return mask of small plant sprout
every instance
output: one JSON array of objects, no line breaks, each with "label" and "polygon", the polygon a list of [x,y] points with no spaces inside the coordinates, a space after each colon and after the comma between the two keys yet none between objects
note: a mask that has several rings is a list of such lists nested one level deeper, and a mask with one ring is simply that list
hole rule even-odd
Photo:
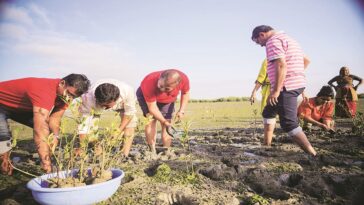
[{"label": "small plant sprout", "polygon": [[190,120],[186,121],[180,123],[182,127],[183,131],[181,136],[180,139],[181,145],[184,147],[182,148],[187,148],[188,151],[190,151],[189,135],[189,131],[192,124],[192,121]]},{"label": "small plant sprout", "polygon": [[253,136],[256,137],[257,129],[257,120],[258,110],[257,109],[253,109],[254,123],[254,129]]}]

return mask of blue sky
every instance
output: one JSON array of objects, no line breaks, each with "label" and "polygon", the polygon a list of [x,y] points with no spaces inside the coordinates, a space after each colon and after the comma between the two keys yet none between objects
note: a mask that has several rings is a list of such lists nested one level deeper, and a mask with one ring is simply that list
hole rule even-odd
[{"label": "blue sky", "polygon": [[[252,30],[255,26],[265,24],[286,32],[298,41],[312,62],[306,73],[308,82],[307,93],[313,97],[324,84],[338,73],[341,66],[349,66],[351,73],[364,78],[364,56],[363,52],[364,32],[364,21],[363,8],[357,1],[331,0],[304,0],[300,1],[282,0],[269,1],[259,0],[250,1],[246,0],[117,0],[100,1],[80,0],[60,0],[56,1],[42,0],[21,0],[2,4],[0,20],[0,81],[30,76],[39,77],[62,77],[70,73],[84,73],[93,81],[102,78],[115,78],[128,83],[136,89],[145,75],[152,71],[173,68],[181,69],[189,76],[191,83],[191,96],[196,99],[235,96],[249,96],[262,61],[265,57],[265,49],[257,45],[250,39]],[[364,84],[358,91],[364,92]]]}]

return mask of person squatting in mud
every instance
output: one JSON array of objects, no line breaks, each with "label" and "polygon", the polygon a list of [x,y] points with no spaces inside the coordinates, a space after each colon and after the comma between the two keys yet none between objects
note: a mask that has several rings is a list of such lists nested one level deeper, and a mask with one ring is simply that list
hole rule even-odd
[{"label": "person squatting in mud", "polygon": [[319,127],[327,131],[334,132],[333,127],[334,129],[333,113],[334,115],[334,102],[333,104],[334,93],[333,89],[329,86],[323,86],[315,97],[311,98],[306,101],[302,101],[298,108],[298,117],[303,120],[304,123],[303,128],[309,127],[308,124],[310,123]]},{"label": "person squatting in mud", "polygon": [[[344,67],[341,68],[338,76],[336,76],[329,81],[328,84],[334,88],[336,92],[335,107],[335,116],[337,117],[350,118],[355,117],[357,106],[358,97],[356,91],[359,85],[362,84],[362,80],[360,77],[350,74],[348,68],[344,66]],[[358,83],[355,87],[353,84],[354,80],[358,81]],[[336,82],[336,85],[333,84]]]},{"label": "person squatting in mud", "polygon": [[[37,78],[24,78],[0,82],[0,149],[1,173],[11,175],[13,169],[10,163],[11,140],[12,138],[7,119],[11,119],[34,129],[34,140],[41,162],[42,169],[47,173],[51,172],[50,146],[56,146],[58,142],[58,138],[60,127],[61,119],[65,111],[74,98],[79,97],[88,90],[90,83],[86,76],[79,74],[71,74],[61,79]],[[51,132],[54,136],[50,145],[46,140]]]},{"label": "person squatting in mud", "polygon": [[[79,108],[79,110],[84,120],[78,127],[80,141],[85,140],[88,134],[97,133],[100,117],[103,111],[110,110],[117,112],[121,119],[119,127],[120,132],[124,137],[123,145],[121,150],[125,157],[127,157],[131,148],[137,123],[136,95],[133,88],[125,83],[114,79],[102,79],[93,84],[87,92],[81,96],[82,102]],[[92,139],[89,135],[88,142],[98,139]]]},{"label": "person squatting in mud", "polygon": [[151,116],[153,118],[145,127],[146,140],[151,152],[156,153],[156,147],[155,149],[157,130],[157,121],[159,121],[161,125],[162,131],[161,135],[163,146],[169,148],[172,142],[172,139],[167,132],[167,128],[171,126],[171,121],[175,102],[179,93],[181,93],[179,110],[176,114],[176,120],[179,121],[184,117],[184,112],[189,100],[189,94],[190,86],[188,77],[181,71],[174,69],[167,69],[169,70],[158,71],[150,73],[142,80],[141,84],[136,93],[138,101],[144,116],[147,117]]},{"label": "person squatting in mud", "polygon": [[271,92],[268,98],[268,102],[264,109],[262,114],[264,119],[264,144],[270,147],[276,122],[276,115],[279,114],[281,128],[291,136],[294,141],[306,152],[313,156],[316,156],[316,152],[308,140],[305,134],[299,124],[297,114],[297,97],[304,91],[306,84],[304,70],[309,65],[309,60],[304,54],[301,48],[297,42],[285,33],[274,30],[272,27],[266,25],[262,25],[254,28],[251,39],[260,46],[266,46],[266,57],[268,62],[267,71],[271,86]]}]

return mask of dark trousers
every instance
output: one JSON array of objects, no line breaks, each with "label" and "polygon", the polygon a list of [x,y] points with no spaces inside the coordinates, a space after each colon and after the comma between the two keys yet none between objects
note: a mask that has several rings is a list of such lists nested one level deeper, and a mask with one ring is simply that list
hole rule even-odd
[{"label": "dark trousers", "polygon": [[264,118],[269,119],[275,118],[277,114],[279,115],[280,123],[282,129],[286,132],[288,132],[298,127],[299,127],[299,123],[297,115],[297,99],[300,94],[304,91],[304,88],[297,89],[288,91],[284,88],[280,93],[277,104],[272,106],[273,105],[267,104],[265,107],[262,114]]}]

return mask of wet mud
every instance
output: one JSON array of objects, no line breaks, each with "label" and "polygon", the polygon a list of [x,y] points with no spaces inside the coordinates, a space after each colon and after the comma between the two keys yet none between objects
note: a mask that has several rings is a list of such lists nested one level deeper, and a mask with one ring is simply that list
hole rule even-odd
[{"label": "wet mud", "polygon": [[[190,130],[188,143],[183,143],[175,138],[173,148],[169,150],[158,148],[156,154],[149,152],[145,143],[144,135],[136,136],[130,156],[119,166],[127,173],[121,185],[113,197],[102,204],[158,204],[162,205],[177,204],[225,204],[229,205],[242,204],[362,204],[364,200],[364,137],[353,134],[350,123],[346,121],[337,122],[337,133],[330,133],[317,129],[305,131],[310,141],[319,154],[315,157],[311,157],[306,154],[285,134],[278,127],[271,147],[262,146],[263,136],[262,124],[247,123],[244,128],[200,129]],[[32,178],[16,171],[12,177],[0,175],[0,198],[1,204],[36,204],[25,184]],[[16,166],[22,169],[35,174],[42,174],[38,167],[39,162],[32,146],[32,142],[19,140],[17,149],[13,152],[12,157]]]}]

